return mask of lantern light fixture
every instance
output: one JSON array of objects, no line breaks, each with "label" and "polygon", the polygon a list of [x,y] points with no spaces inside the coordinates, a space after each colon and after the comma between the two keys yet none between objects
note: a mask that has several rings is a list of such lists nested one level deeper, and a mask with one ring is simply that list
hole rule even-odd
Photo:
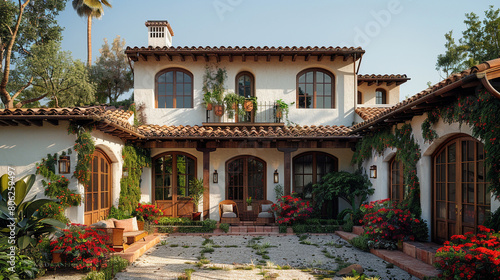
[{"label": "lantern light fixture", "polygon": [[373,179],[377,178],[377,167],[376,165],[372,165],[370,168],[370,178],[374,178]]},{"label": "lantern light fixture", "polygon": [[277,168],[274,173],[274,183],[279,183],[279,174]]},{"label": "lantern light fixture", "polygon": [[218,183],[218,175],[217,170],[214,170],[213,177],[213,183]]}]

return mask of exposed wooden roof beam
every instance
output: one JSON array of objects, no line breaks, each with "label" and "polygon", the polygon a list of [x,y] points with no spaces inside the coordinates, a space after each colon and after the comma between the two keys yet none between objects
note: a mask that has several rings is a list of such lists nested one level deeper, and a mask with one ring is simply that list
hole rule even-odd
[{"label": "exposed wooden roof beam", "polygon": [[143,61],[147,61],[147,56],[144,54],[140,54],[140,58],[141,57]]},{"label": "exposed wooden roof beam", "polygon": [[254,57],[254,61],[257,62],[258,62],[258,55],[255,55]]},{"label": "exposed wooden roof beam", "polygon": [[271,58],[271,56],[269,53],[267,56],[267,62],[270,62]]},{"label": "exposed wooden roof beam", "polygon": [[168,54],[165,54],[165,55],[169,61],[172,61],[172,56]]},{"label": "exposed wooden roof beam", "polygon": [[284,57],[284,56],[282,53],[279,58],[279,61],[282,62]]},{"label": "exposed wooden roof beam", "polygon": [[336,54],[330,56],[330,61],[334,61],[337,56]]},{"label": "exposed wooden roof beam", "polygon": [[221,59],[219,54],[215,54],[216,60],[218,62],[222,61],[221,60]]},{"label": "exposed wooden roof beam", "polygon": [[297,57],[297,54],[293,54],[292,57],[292,61],[295,62]]},{"label": "exposed wooden roof beam", "polygon": [[160,61],[160,55],[157,54],[153,54],[155,58],[156,61]]},{"label": "exposed wooden roof beam", "polygon": [[11,120],[4,119],[3,122],[4,122],[11,126],[19,126],[19,123],[15,122]]},{"label": "exposed wooden roof beam", "polygon": [[185,60],[185,56],[183,54],[179,54],[179,55],[181,59],[181,61],[183,61],[184,62]]},{"label": "exposed wooden roof beam", "polygon": [[58,126],[59,125],[59,121],[58,120],[50,119],[46,119],[47,122],[55,126]]},{"label": "exposed wooden roof beam", "polygon": [[343,61],[347,61],[349,58],[350,57],[353,55],[347,54],[345,56],[344,54]]},{"label": "exposed wooden roof beam", "polygon": [[203,57],[205,58],[205,62],[209,62],[209,58],[207,54],[204,54]]},{"label": "exposed wooden roof beam", "polygon": [[391,85],[397,82],[391,81],[388,82],[386,82],[387,87],[388,86],[392,86]]},{"label": "exposed wooden roof beam", "polygon": [[197,56],[191,53],[192,60],[196,62],[197,60]]},{"label": "exposed wooden roof beam", "polygon": [[242,54],[242,61],[245,62],[246,62],[246,58],[245,54]]},{"label": "exposed wooden roof beam", "polygon": [[231,54],[229,54],[229,62],[233,62],[233,55]]},{"label": "exposed wooden roof beam", "polygon": [[309,61],[309,59],[311,55],[309,52],[305,57],[305,61]]},{"label": "exposed wooden roof beam", "polygon": [[321,61],[323,59],[324,55],[325,54],[321,54],[317,57],[317,61]]},{"label": "exposed wooden roof beam", "polygon": [[4,120],[0,120],[0,126],[9,126],[9,124],[8,123],[3,121]]}]

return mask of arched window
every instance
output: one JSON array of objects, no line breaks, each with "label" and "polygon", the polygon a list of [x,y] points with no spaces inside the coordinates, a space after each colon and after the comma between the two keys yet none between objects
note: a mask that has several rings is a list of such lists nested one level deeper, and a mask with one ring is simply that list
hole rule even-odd
[{"label": "arched window", "polygon": [[239,96],[242,96],[246,98],[251,98],[249,97],[255,96],[254,89],[254,79],[253,75],[249,72],[240,72],[236,77],[236,91]]},{"label": "arched window", "polygon": [[335,108],[335,80],[333,74],[321,69],[308,69],[301,72],[297,75],[297,108]]},{"label": "arched window", "polygon": [[357,104],[363,104],[363,96],[362,92],[358,91],[357,96]]},{"label": "arched window", "polygon": [[111,168],[111,162],[107,155],[101,149],[96,149],[92,157],[91,167],[88,171],[90,179],[89,184],[85,185],[84,198],[85,209],[84,214],[84,222],[87,226],[107,217],[111,207],[111,196],[112,192],[111,185],[111,179],[112,175]]},{"label": "arched window", "polygon": [[383,89],[376,89],[376,104],[387,104],[387,100],[386,91]]},{"label": "arched window", "polygon": [[405,197],[405,189],[403,181],[403,165],[401,161],[396,160],[395,155],[390,162],[390,172],[389,191],[390,199],[394,202],[401,202]]},{"label": "arched window", "polygon": [[311,185],[320,181],[322,177],[331,172],[338,171],[338,159],[332,155],[320,152],[307,152],[294,157],[293,162],[293,191],[298,193],[303,194],[304,198],[312,198],[312,194],[310,191]]},{"label": "arched window", "polygon": [[175,68],[173,69],[167,69],[158,73],[155,80],[156,84],[155,99],[156,108],[193,108],[193,78],[192,74],[182,69]]}]

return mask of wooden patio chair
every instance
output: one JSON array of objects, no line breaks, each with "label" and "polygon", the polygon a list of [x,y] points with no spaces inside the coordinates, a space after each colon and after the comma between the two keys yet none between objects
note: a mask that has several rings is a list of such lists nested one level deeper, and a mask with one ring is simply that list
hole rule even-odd
[{"label": "wooden patio chair", "polygon": [[220,222],[223,223],[234,224],[238,224],[240,221],[239,213],[237,205],[234,201],[230,200],[225,200],[219,203],[219,212]]},{"label": "wooden patio chair", "polygon": [[256,224],[260,225],[273,224],[275,223],[275,219],[274,212],[272,212],[271,205],[275,203],[269,200],[264,200],[259,202],[259,213],[257,217]]}]

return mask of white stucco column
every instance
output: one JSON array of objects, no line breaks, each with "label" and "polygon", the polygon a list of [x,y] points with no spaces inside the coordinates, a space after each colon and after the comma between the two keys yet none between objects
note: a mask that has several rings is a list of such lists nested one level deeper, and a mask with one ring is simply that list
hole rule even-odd
[{"label": "white stucco column", "polygon": [[152,183],[152,169],[149,167],[144,167],[143,170],[141,177],[140,187],[141,195],[140,202],[144,202],[151,203],[152,201],[152,188],[154,187]]},{"label": "white stucco column", "polygon": [[[420,184],[420,199],[422,211],[422,218],[427,221],[429,233],[431,232],[432,214],[432,178],[431,174],[432,162],[432,156],[422,156],[417,165],[417,173],[419,178]],[[430,233],[429,235],[429,241],[430,239]]]}]

